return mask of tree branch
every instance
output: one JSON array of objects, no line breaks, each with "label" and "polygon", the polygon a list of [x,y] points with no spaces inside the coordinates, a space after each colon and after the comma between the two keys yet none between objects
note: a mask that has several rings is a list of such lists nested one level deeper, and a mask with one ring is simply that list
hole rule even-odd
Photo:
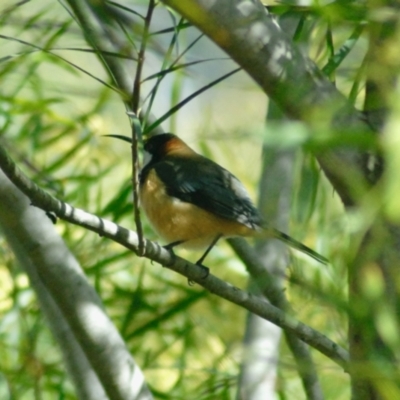
[{"label": "tree branch", "polygon": [[[302,340],[330,358],[347,370],[348,352],[319,332],[287,315],[279,309],[271,305],[265,300],[251,295],[219,279],[211,274],[204,278],[204,269],[181,258],[153,242],[145,239],[145,246],[144,257],[157,262],[199,284],[209,291],[260,316],[293,333]],[[137,253],[139,244],[137,234],[112,222],[78,209],[51,196],[26,177],[13,162],[4,149],[0,145],[0,167],[12,182],[30,199],[33,205],[42,209],[47,212],[52,212],[62,219],[90,230],[115,241],[127,248]],[[72,293],[59,290],[51,293],[65,313],[77,313],[78,311],[71,308],[64,309],[65,296],[70,297]],[[52,271],[52,275],[44,275],[43,279],[47,281],[49,288],[54,288],[53,279],[63,280],[58,271]],[[81,285],[83,277],[78,275],[72,279],[76,284]],[[89,339],[94,339],[85,337],[85,346],[93,347]],[[83,326],[88,324],[84,321]]]},{"label": "tree branch", "polygon": [[[336,136],[346,139],[359,134],[373,141],[372,131],[363,114],[356,110],[309,58],[305,57],[287,34],[283,32],[276,21],[266,10],[259,0],[221,0],[211,2],[207,0],[162,0],[166,5],[170,6],[196,26],[217,44],[257,82],[261,88],[282,110],[287,116],[304,121],[317,133],[325,133],[333,131]],[[345,204],[353,204],[356,198],[368,188],[365,171],[365,158],[361,150],[347,146],[337,147],[333,149],[322,149],[316,155],[320,164]]]},{"label": "tree branch", "polygon": [[[251,277],[249,289],[261,293],[275,306],[288,313],[293,314],[285,293],[284,285],[288,263],[288,248],[274,240],[258,241],[255,249],[242,239],[236,238],[227,240],[245,265]],[[265,220],[269,221],[272,225],[283,231],[288,231],[289,225],[291,202],[293,195],[293,169],[296,150],[277,149],[264,145],[262,157],[262,171],[259,186],[259,195],[258,206]],[[279,343],[270,326],[264,321],[255,316],[248,315],[248,323],[255,332],[252,336],[250,329],[246,330],[246,339],[254,339],[252,344],[254,356],[250,358],[244,366],[250,370],[246,373],[246,369],[242,367],[243,375],[246,379],[239,381],[244,384],[243,393],[243,398],[247,398],[246,389],[261,399],[266,397],[268,379],[260,378],[260,372],[271,375],[278,362]],[[284,330],[286,341],[295,361],[308,400],[323,400],[323,394],[309,346],[292,333]],[[274,102],[270,101],[268,105],[267,122],[285,119],[283,115]],[[299,19],[291,17],[284,21],[286,30],[293,30]],[[258,368],[257,361],[264,364],[264,368]],[[276,391],[274,381],[272,391]],[[266,355],[265,347],[270,351]],[[263,328],[256,328],[263,323]],[[274,346],[270,342],[275,339]],[[266,340],[271,346],[265,345]]]},{"label": "tree branch", "polygon": [[[65,251],[62,241],[54,240],[59,237],[48,218],[44,218],[41,210],[30,206],[28,200],[0,170],[0,226],[21,267],[25,271],[36,294],[41,308],[52,332],[59,345],[69,374],[75,385],[77,397],[81,400],[108,400],[102,384],[98,378],[86,355],[75,336],[62,312],[55,302],[48,289],[39,276],[37,266],[27,247],[33,249],[37,239],[41,237],[40,247],[46,247],[47,242],[51,240],[51,246],[59,251]],[[57,265],[57,269],[63,269],[64,265]]]}]

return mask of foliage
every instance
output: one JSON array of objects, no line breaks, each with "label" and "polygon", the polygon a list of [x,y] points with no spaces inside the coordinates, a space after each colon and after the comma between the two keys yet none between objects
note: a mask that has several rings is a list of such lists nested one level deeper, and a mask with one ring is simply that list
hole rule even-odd
[{"label": "foliage", "polygon": [[[137,99],[143,115],[141,128],[143,136],[162,125],[164,130],[177,132],[206,155],[217,160],[242,179],[253,195],[257,191],[261,144],[275,151],[287,150],[296,153],[290,234],[327,256],[333,263],[325,269],[296,254],[288,274],[287,294],[298,318],[322,332],[340,345],[347,347],[347,265],[357,251],[357,240],[351,239],[367,228],[367,216],[383,206],[378,196],[352,213],[347,214],[327,179],[321,173],[311,153],[347,145],[362,149],[371,145],[357,137],[347,144],[326,132],[314,134],[306,125],[291,121],[269,121],[264,130],[265,97],[238,67],[185,20],[161,4],[157,4],[149,25],[148,1],[133,0],[128,4],[98,2],[105,10],[96,10],[99,23],[119,51],[102,52],[88,35],[71,4],[28,1],[1,5],[0,92],[0,141],[32,180],[56,196],[76,206],[134,229],[132,201],[130,147],[102,135],[130,133],[131,125],[126,112]],[[56,227],[81,264],[146,377],[156,399],[234,399],[236,394],[246,316],[245,311],[196,287],[191,287],[180,277],[78,227],[59,221]],[[0,398],[74,399],[74,390],[25,274],[19,267],[6,242],[0,241]],[[369,33],[366,29],[368,17],[366,5],[350,1],[310,7],[279,5],[269,7],[269,11],[282,19],[294,17],[293,41],[305,48],[319,67],[351,102],[361,109],[365,98],[365,74]],[[225,243],[213,250],[208,261],[212,272],[241,288],[246,288],[247,279],[243,266]],[[329,360],[314,352],[326,399],[346,399],[349,394],[349,377]],[[287,345],[282,343],[277,390],[281,398],[300,398],[301,381]],[[398,351],[398,327],[394,309],[385,310],[386,303],[378,299],[371,324],[376,324],[394,353]],[[365,285],[372,302],[379,297],[383,289],[381,272],[371,265]],[[141,54],[145,56],[138,91],[131,96],[131,87],[124,85],[121,75],[133,86]],[[389,199],[398,185],[389,170],[387,175]],[[397,395],[400,388],[381,388],[381,396]],[[157,238],[144,220],[144,237]],[[398,206],[390,201],[390,215],[399,216]],[[121,64],[124,73],[114,70],[108,59]],[[395,132],[398,125],[394,115],[389,132]],[[187,259],[196,260],[195,254],[182,252]],[[390,155],[388,164],[396,166],[395,155]],[[396,373],[389,367],[386,377]]]}]

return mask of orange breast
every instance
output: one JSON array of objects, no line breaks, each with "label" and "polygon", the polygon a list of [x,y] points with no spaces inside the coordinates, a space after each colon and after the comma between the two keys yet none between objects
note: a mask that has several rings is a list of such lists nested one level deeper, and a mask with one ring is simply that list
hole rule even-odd
[{"label": "orange breast", "polygon": [[242,224],[219,217],[190,203],[183,202],[178,199],[168,196],[162,183],[157,176],[154,170],[151,169],[146,180],[142,185],[140,191],[140,198],[142,207],[151,223],[157,232],[168,244],[177,241],[184,241],[183,246],[193,249],[197,249],[207,247],[218,234],[228,237],[239,236],[252,236],[257,232]]}]

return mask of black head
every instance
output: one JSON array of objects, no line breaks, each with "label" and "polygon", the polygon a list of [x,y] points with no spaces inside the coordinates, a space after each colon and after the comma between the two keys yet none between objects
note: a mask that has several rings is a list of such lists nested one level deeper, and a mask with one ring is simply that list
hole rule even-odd
[{"label": "black head", "polygon": [[[177,136],[171,133],[163,133],[161,134],[155,135],[148,138],[144,141],[143,147],[144,151],[148,153],[151,157],[151,159],[160,159],[166,155],[170,151],[172,147],[184,147],[185,145]],[[111,135],[105,135],[103,136],[116,138],[132,144],[132,138],[128,136],[109,134]]]},{"label": "black head", "polygon": [[145,158],[153,163],[158,162],[167,156],[192,156],[196,154],[193,150],[189,147],[180,139],[176,135],[169,133],[165,133],[163,134],[155,135],[146,140],[144,143]]},{"label": "black head", "polygon": [[144,150],[148,153],[154,158],[161,158],[166,155],[171,144],[171,142],[180,141],[177,136],[171,133],[165,133],[161,134],[155,135],[147,139],[144,143]]}]

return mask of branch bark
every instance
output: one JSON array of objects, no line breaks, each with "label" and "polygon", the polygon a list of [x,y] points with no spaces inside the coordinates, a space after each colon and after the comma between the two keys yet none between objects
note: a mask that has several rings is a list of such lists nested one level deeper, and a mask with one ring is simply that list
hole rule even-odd
[{"label": "branch bark", "polygon": [[51,242],[51,247],[57,247],[58,252],[66,249],[59,248],[58,236],[48,218],[43,218],[43,212],[39,209],[30,206],[28,200],[0,170],[0,227],[22,268],[27,274],[38,299],[40,307],[44,314],[51,330],[60,347],[68,372],[74,383],[77,395],[80,400],[109,400],[101,383],[69,326],[67,321],[39,276],[36,264],[32,261],[32,257],[26,252],[24,247],[35,247],[35,243],[38,237],[42,238],[40,247],[46,247],[46,242]]}]

